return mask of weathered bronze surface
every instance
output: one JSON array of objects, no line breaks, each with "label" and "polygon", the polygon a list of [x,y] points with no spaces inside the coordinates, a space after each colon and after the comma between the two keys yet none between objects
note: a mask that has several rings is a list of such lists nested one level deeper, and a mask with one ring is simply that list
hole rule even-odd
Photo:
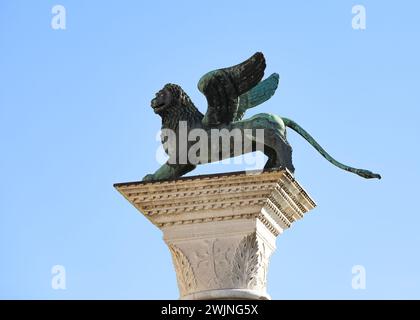
[{"label": "weathered bronze surface", "polygon": [[[365,178],[381,178],[381,176],[368,170],[354,168],[340,163],[330,156],[316,141],[313,137],[294,121],[276,115],[264,113],[258,114],[248,119],[242,119],[245,111],[266,101],[274,94],[278,86],[279,76],[275,73],[262,81],[266,65],[264,55],[258,52],[245,61],[235,66],[212,71],[206,74],[199,80],[198,89],[206,96],[208,107],[205,116],[200,112],[180,86],[173,84],[167,84],[159,91],[151,102],[152,109],[162,118],[162,129],[171,129],[177,136],[176,142],[161,138],[164,148],[170,159],[155,172],[144,177],[144,181],[175,179],[193,170],[197,164],[190,161],[182,162],[179,158],[181,153],[187,153],[194,143],[187,142],[184,151],[180,144],[185,143],[180,136],[180,123],[186,123],[188,132],[195,129],[201,129],[208,133],[209,140],[201,143],[207,143],[211,151],[216,141],[210,141],[212,129],[227,129],[229,133],[239,129],[246,141],[250,142],[248,148],[244,147],[242,153],[252,152],[258,150],[258,140],[257,129],[263,129],[263,151],[269,159],[265,165],[265,169],[285,167],[294,173],[294,167],[292,163],[292,149],[286,139],[286,127],[293,129],[311,144],[323,157],[336,166]],[[217,161],[237,155],[231,142],[228,147],[228,152],[223,152],[223,145],[219,149]],[[213,162],[210,151],[208,155],[201,155],[201,160],[198,164]]]}]

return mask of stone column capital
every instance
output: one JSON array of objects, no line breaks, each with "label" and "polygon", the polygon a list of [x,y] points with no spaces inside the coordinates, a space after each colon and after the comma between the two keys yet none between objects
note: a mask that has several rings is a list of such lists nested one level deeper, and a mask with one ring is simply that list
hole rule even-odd
[{"label": "stone column capital", "polygon": [[169,181],[121,183],[114,185],[118,191],[157,227],[163,231],[163,237],[171,252],[176,272],[181,299],[269,299],[266,289],[266,281],[269,257],[275,249],[275,238],[315,206],[314,202],[286,168],[260,172],[241,172],[185,177]]}]

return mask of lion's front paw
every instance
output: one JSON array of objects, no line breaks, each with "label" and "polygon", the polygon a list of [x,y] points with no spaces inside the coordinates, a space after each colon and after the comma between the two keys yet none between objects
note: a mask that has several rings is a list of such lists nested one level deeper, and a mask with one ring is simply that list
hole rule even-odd
[{"label": "lion's front paw", "polygon": [[154,181],[155,179],[154,175],[152,174],[147,174],[143,179],[142,181],[147,182]]}]

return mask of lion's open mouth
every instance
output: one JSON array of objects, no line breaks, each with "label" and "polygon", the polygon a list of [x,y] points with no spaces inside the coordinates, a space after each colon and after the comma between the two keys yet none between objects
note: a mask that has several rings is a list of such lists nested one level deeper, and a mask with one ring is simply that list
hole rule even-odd
[{"label": "lion's open mouth", "polygon": [[157,104],[152,106],[153,109],[155,113],[158,113],[164,109],[166,105],[163,101],[162,103]]}]

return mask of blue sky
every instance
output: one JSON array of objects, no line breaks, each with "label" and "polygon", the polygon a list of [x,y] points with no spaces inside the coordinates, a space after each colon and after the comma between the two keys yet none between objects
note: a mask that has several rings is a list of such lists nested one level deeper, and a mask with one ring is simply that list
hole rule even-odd
[{"label": "blue sky", "polygon": [[[267,62],[266,74],[278,72],[281,78],[276,96],[249,113],[270,112],[293,119],[304,127],[335,157],[344,163],[382,173],[383,180],[366,180],[333,167],[302,139],[290,130],[288,137],[293,147],[297,179],[317,202],[319,206],[277,239],[277,249],[270,262],[268,290],[274,299],[420,299],[419,211],[416,202],[418,196],[420,119],[419,78],[420,70],[419,19],[420,5],[414,1],[220,1],[1,1],[0,7],[0,298],[57,299],[177,299],[178,292],[170,255],[163,242],[161,232],[136,211],[113,187],[113,183],[137,180],[158,168],[154,154],[159,144],[155,139],[161,121],[150,109],[150,99],[167,81],[180,84],[202,112],[206,110],[205,98],[196,88],[197,81],[206,71],[240,62],[257,51],[264,52]],[[67,10],[66,30],[51,29],[51,7],[62,4]],[[51,288],[52,265],[63,265],[66,270],[66,291]],[[366,30],[353,30],[351,9],[357,3],[366,7]],[[352,268],[356,264],[366,268],[366,290],[352,290]],[[193,174],[242,170],[245,166],[212,164],[198,168]]]}]

